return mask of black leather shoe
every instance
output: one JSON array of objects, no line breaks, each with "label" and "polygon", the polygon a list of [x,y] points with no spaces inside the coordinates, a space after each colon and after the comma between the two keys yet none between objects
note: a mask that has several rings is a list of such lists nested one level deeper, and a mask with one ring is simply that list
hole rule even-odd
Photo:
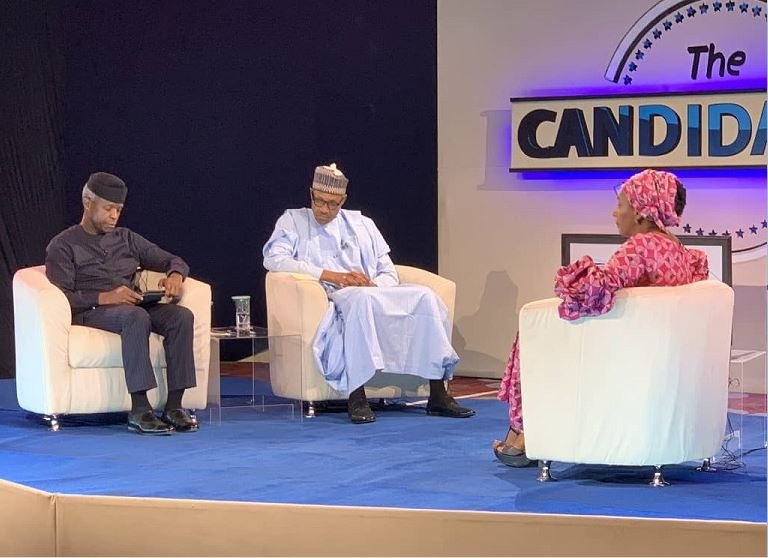
[{"label": "black leather shoe", "polygon": [[365,395],[364,387],[362,386],[351,393],[350,394],[347,406],[348,414],[351,422],[355,424],[361,424],[374,422],[376,420],[375,415],[370,406]]},{"label": "black leather shoe", "polygon": [[168,425],[157,417],[152,410],[135,413],[129,413],[128,418],[128,430],[139,434],[156,435],[170,435],[174,430],[173,426]]},{"label": "black leather shoe", "polygon": [[428,415],[439,416],[454,418],[468,418],[475,415],[475,411],[471,409],[460,406],[454,398],[446,395],[446,396],[437,401],[428,400],[426,410]]},{"label": "black leather shoe", "polygon": [[160,417],[162,422],[173,427],[177,432],[192,432],[197,431],[199,427],[196,419],[191,416],[184,408],[178,408],[177,409],[165,410]]}]

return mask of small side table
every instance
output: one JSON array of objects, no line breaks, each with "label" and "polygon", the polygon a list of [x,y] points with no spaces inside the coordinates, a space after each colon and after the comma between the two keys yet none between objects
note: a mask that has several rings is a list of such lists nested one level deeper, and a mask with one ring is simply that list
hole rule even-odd
[{"label": "small side table", "polygon": [[[222,383],[220,353],[220,343],[225,342],[250,343],[250,351],[251,357],[259,352],[257,348],[269,346],[270,352],[284,343],[296,343],[299,336],[270,336],[266,328],[254,326],[248,333],[237,331],[234,326],[211,328],[211,348],[207,403],[211,423],[221,424],[222,410],[239,408],[248,409],[262,413],[271,413],[284,414],[290,418],[303,422],[303,401],[283,398],[275,395],[272,390],[269,373],[252,358],[250,362],[250,379],[244,378],[240,381],[233,377],[231,382]],[[301,370],[296,370],[297,378],[301,381],[302,375]]]},{"label": "small side table", "polygon": [[[767,351],[746,349],[731,349],[729,383],[729,392],[733,398],[738,398],[741,408],[739,413],[732,412],[734,419],[732,437],[737,438],[737,450],[740,455],[742,450],[743,418],[746,412],[745,407],[748,395],[761,397],[765,400],[768,390],[765,361]],[[762,424],[762,434],[763,444],[768,448],[768,417],[763,417]],[[762,359],[762,366],[758,364],[757,359]],[[766,401],[762,401],[763,407]]]}]

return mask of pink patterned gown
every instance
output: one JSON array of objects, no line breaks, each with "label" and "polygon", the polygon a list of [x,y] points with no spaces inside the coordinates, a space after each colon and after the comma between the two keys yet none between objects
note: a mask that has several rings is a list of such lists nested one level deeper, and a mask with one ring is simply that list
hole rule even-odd
[{"label": "pink patterned gown", "polygon": [[[561,319],[572,320],[582,317],[601,315],[611,310],[614,304],[616,292],[621,288],[643,286],[678,286],[708,278],[708,266],[706,255],[701,251],[688,249],[675,240],[662,233],[652,232],[633,235],[616,251],[604,266],[597,266],[588,255],[573,263],[558,269],[555,278],[555,294],[563,300],[558,309]],[[520,379],[519,334],[513,343],[499,391],[498,399],[509,403],[510,426],[517,432],[523,431]]]}]

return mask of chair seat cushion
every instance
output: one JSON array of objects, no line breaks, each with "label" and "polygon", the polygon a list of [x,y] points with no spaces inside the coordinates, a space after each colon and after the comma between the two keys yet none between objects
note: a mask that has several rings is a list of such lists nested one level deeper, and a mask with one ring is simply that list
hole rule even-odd
[{"label": "chair seat cushion", "polygon": [[[121,342],[119,334],[83,326],[73,325],[70,330],[69,341],[69,363],[72,368],[123,368]],[[150,360],[154,368],[162,368],[166,366],[163,344],[163,337],[151,332],[149,340],[149,348]]]}]

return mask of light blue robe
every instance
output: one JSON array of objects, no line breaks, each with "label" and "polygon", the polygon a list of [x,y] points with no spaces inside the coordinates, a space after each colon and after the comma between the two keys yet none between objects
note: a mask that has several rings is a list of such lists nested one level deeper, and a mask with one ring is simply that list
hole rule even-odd
[{"label": "light blue robe", "polygon": [[279,219],[272,235],[263,249],[264,265],[267,270],[310,274],[318,280],[324,269],[341,272],[362,271],[379,287],[338,287],[322,282],[330,300],[329,308],[320,323],[313,344],[313,349],[317,366],[331,386],[338,391],[348,393],[370,380],[377,371],[417,375],[429,379],[450,379],[459,359],[450,342],[451,325],[447,309],[441,299],[429,288],[416,285],[400,285],[394,265],[389,256],[390,249],[373,221],[357,211],[341,210],[335,220],[324,226],[317,223],[310,209],[286,210]]}]

